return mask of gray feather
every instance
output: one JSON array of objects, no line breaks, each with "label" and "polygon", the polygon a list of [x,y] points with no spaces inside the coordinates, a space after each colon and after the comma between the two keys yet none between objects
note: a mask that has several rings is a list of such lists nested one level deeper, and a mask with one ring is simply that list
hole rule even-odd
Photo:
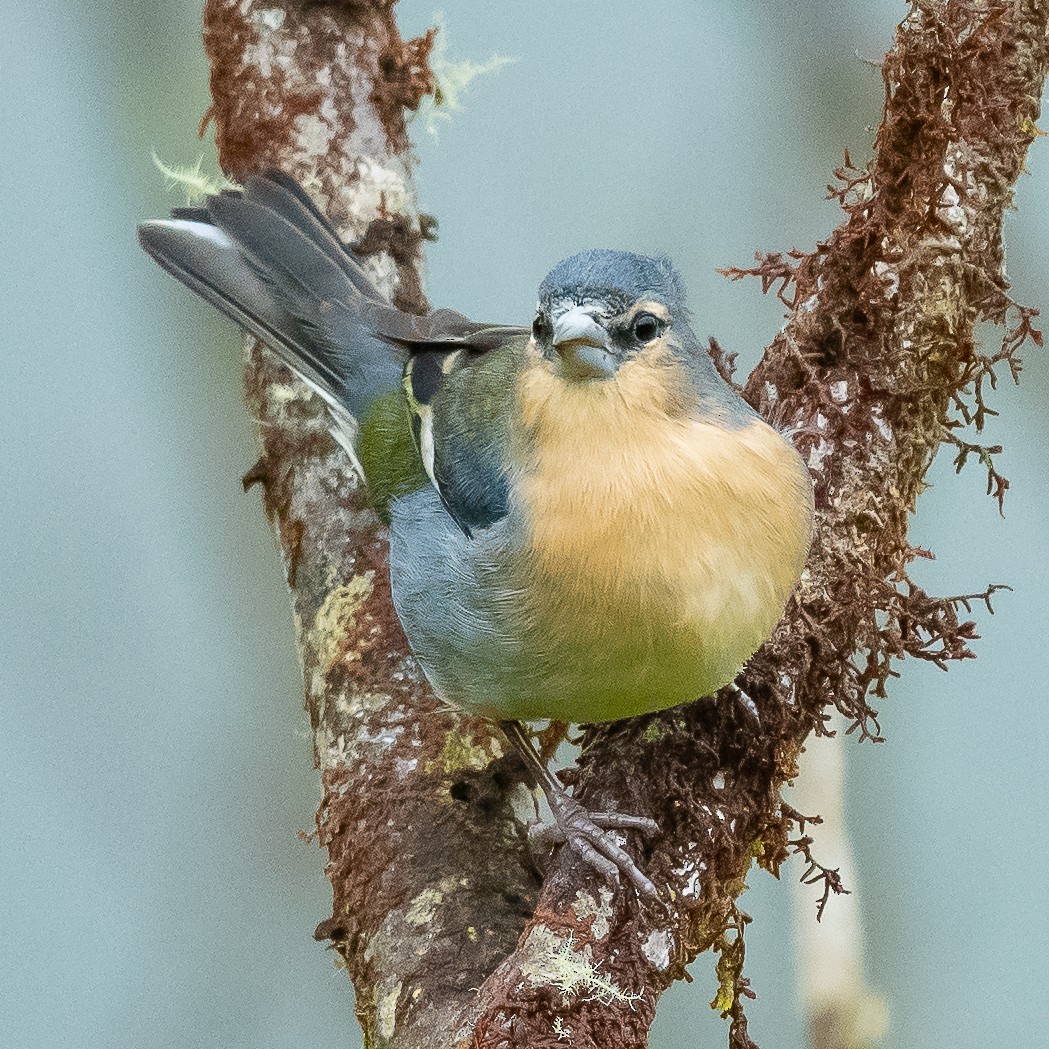
[{"label": "gray feather", "polygon": [[175,219],[144,222],[138,229],[138,240],[144,250],[168,272],[275,350],[288,364],[318,385],[334,389],[338,381],[338,375],[321,360],[314,361],[295,320],[284,307],[271,285],[263,280],[230,238],[215,226],[190,220]]},{"label": "gray feather", "polygon": [[273,348],[284,361],[343,411],[360,419],[375,399],[398,389],[407,352],[383,334],[387,327],[396,335],[409,333],[415,320],[387,305],[321,214],[279,177],[250,178],[243,192],[224,193],[209,199],[205,208],[189,212],[192,218],[144,223],[139,230],[139,242],[157,262],[199,294]]}]

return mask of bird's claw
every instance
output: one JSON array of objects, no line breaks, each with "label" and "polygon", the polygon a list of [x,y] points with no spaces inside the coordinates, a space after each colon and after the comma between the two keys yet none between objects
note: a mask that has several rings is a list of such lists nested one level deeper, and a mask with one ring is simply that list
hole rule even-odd
[{"label": "bird's claw", "polygon": [[649,818],[610,812],[588,812],[579,802],[565,796],[552,807],[555,824],[533,826],[529,831],[529,838],[533,843],[541,845],[567,844],[583,861],[614,883],[618,882],[620,874],[625,875],[641,894],[654,898],[659,898],[654,884],[638,867],[609,831],[634,830],[646,835],[658,832],[658,825]]}]

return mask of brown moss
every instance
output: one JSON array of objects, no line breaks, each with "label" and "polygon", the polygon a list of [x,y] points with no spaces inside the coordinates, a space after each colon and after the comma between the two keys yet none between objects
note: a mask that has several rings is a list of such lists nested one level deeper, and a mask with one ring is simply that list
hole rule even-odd
[{"label": "brown moss", "polygon": [[[803,819],[779,798],[807,733],[824,731],[828,703],[845,712],[860,737],[881,737],[875,702],[886,696],[899,659],[908,655],[942,664],[970,657],[976,626],[961,615],[971,597],[937,599],[912,583],[906,525],[933,454],[943,440],[984,461],[993,491],[1005,493],[990,450],[961,434],[989,413],[984,398],[998,367],[1018,373],[1018,350],[1026,339],[1040,340],[1030,311],[1011,302],[1002,272],[1001,219],[1035,126],[1049,53],[1044,7],[1034,2],[915,1],[884,64],[886,107],[869,171],[845,159],[832,190],[845,212],[844,225],[810,253],[769,254],[748,271],[788,304],[791,318],[745,386],[745,396],[768,418],[793,431],[812,468],[820,518],[806,581],[790,603],[784,623],[731,689],[675,711],[586,731],[577,787],[590,805],[653,816],[663,829],[660,839],[628,843],[669,900],[668,909],[639,905],[634,892],[615,892],[604,938],[574,908],[581,887],[595,893],[601,882],[567,852],[557,855],[533,915],[536,885],[509,802],[521,770],[502,756],[490,725],[440,712],[411,658],[389,598],[385,534],[330,440],[325,413],[309,398],[276,407],[267,392],[288,379],[267,354],[253,352],[246,373],[248,399],[260,420],[263,456],[245,480],[260,481],[283,542],[304,642],[304,666],[325,791],[317,822],[333,888],[333,916],[318,928],[344,956],[357,990],[357,1009],[370,1044],[386,1040],[383,1024],[393,1024],[398,1044],[415,1047],[457,1035],[478,1046],[558,1045],[605,1046],[642,1046],[660,993],[702,949],[719,950],[719,1007],[730,1016],[732,1045],[747,1046],[741,913],[735,904],[753,860],[773,873],[798,852],[832,895],[835,873],[814,860]],[[402,43],[387,2],[289,5],[283,32],[296,43],[294,75],[263,76],[243,59],[258,35],[235,0],[208,0],[205,17],[217,136],[225,170],[241,175],[271,164],[316,177],[329,200],[356,177],[350,139],[362,79],[390,150],[407,149],[403,113],[429,89],[429,36]],[[637,1002],[564,999],[550,985],[522,983],[519,932],[568,931]],[[432,227],[380,211],[359,240],[359,251],[389,253],[397,265],[399,305],[416,313],[426,308],[418,277],[419,241]],[[315,689],[321,651],[308,632],[327,594],[368,573],[375,582]],[[304,155],[298,136],[321,72],[331,76],[338,108],[327,153]],[[998,350],[982,352],[972,328],[980,318],[1008,324]],[[655,966],[641,946],[654,932],[667,935],[668,966]],[[353,57],[336,67],[332,56],[348,43]],[[713,347],[716,362],[731,374],[731,360]]]},{"label": "brown moss", "polygon": [[393,302],[398,308],[410,313],[423,314],[428,308],[420,279],[421,243],[426,233],[403,216],[380,213],[369,225],[364,236],[353,245],[353,249],[358,255],[367,256],[378,253],[388,253],[397,265],[398,283]]},{"label": "brown moss", "polygon": [[[382,125],[391,153],[404,153],[408,147],[404,110],[414,108],[433,84],[427,61],[433,38],[433,31],[416,40],[402,42],[388,2],[289,4],[281,8],[283,20],[278,37],[294,56],[293,63],[271,62],[264,76],[259,68],[243,59],[248,50],[261,44],[260,30],[240,5],[229,0],[213,0],[204,7],[204,43],[211,65],[212,104],[207,115],[215,121],[217,146],[223,169],[237,179],[270,166],[287,168],[289,159],[296,154],[301,118],[309,115],[331,124],[331,142],[328,158],[313,157],[313,167],[323,172],[342,169],[340,154],[355,127],[353,116],[355,85],[348,65],[337,58],[352,46],[362,81],[373,85],[369,98]],[[324,98],[332,100],[335,109],[320,109]]]},{"label": "brown moss", "polygon": [[[235,4],[212,3],[205,6],[203,39],[210,62],[210,80],[212,103],[207,115],[215,121],[217,146],[223,169],[235,179],[242,180],[251,172],[280,166],[296,130],[295,119],[316,110],[322,96],[319,91],[301,91],[290,86],[287,73],[278,67],[272,69],[269,76],[263,77],[257,68],[244,62],[245,50],[259,43],[258,32]],[[294,8],[289,8],[287,17],[295,18]]]},{"label": "brown moss", "polygon": [[435,80],[428,61],[438,30],[433,27],[422,36],[402,42],[398,39],[391,40],[378,56],[378,66],[381,77],[377,82],[371,97],[379,112],[396,117],[390,123],[396,125],[397,121],[404,122],[400,109],[416,110],[424,97],[435,92]]}]

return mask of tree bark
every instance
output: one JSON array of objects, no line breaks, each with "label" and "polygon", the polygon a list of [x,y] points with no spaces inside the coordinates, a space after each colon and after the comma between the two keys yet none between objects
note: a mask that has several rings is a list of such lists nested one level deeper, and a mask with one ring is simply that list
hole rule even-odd
[{"label": "tree bark", "polygon": [[[913,3],[884,62],[885,110],[869,171],[845,165],[836,175],[845,222],[810,255],[764,256],[751,271],[788,306],[788,322],[744,387],[744,395],[767,418],[791,431],[813,474],[818,508],[817,535],[807,572],[777,633],[751,662],[735,688],[669,712],[586,730],[576,789],[590,806],[651,816],[663,830],[639,858],[666,896],[669,906],[641,905],[632,889],[611,887],[563,851],[541,879],[527,853],[521,818],[524,774],[491,723],[441,710],[412,659],[390,602],[385,531],[364,500],[351,465],[328,436],[325,409],[265,349],[249,343],[245,375],[248,405],[258,422],[261,456],[245,483],[258,481],[281,544],[292,597],[323,797],[316,821],[333,889],[333,914],[318,930],[343,956],[355,987],[358,1015],[370,1046],[643,1046],[660,995],[700,951],[719,950],[717,1007],[730,1019],[730,1045],[747,1046],[742,914],[735,903],[753,861],[773,872],[795,851],[812,861],[802,819],[779,798],[808,734],[822,730],[831,703],[865,736],[878,737],[877,717],[867,698],[884,696],[894,661],[905,655],[942,662],[969,657],[974,624],[960,621],[955,599],[931,597],[909,581],[906,524],[936,449],[945,441],[985,462],[991,488],[1005,492],[990,450],[960,437],[959,428],[984,422],[984,391],[996,365],[1013,368],[1035,314],[1008,299],[1000,227],[1035,127],[1049,56],[1048,0],[923,0]],[[419,262],[429,223],[414,204],[405,117],[435,85],[426,61],[433,35],[402,42],[388,0],[319,3],[206,0],[205,31],[220,163],[235,178],[274,165],[298,177],[363,256],[377,285],[405,310],[425,310]],[[972,335],[978,319],[1006,325],[1000,350],[981,354]],[[831,893],[836,874],[813,865]]]}]

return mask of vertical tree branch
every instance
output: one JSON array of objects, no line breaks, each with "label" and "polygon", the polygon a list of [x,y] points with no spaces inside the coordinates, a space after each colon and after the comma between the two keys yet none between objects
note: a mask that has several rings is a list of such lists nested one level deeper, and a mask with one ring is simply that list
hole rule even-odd
[{"label": "vertical tree branch", "polygon": [[[511,950],[535,896],[535,875],[524,865],[521,831],[510,810],[517,768],[502,760],[502,739],[490,723],[441,711],[412,659],[390,601],[385,530],[366,504],[350,463],[329,435],[327,409],[267,351],[251,341],[244,370],[248,405],[257,420],[262,456],[245,481],[263,483],[265,506],[279,536],[293,602],[317,764],[325,793],[317,817],[318,836],[328,851],[334,913],[317,931],[343,955],[356,989],[357,1012],[370,1044],[423,1045],[457,1025],[459,1015],[495,964]],[[388,2],[286,3],[208,0],[204,25],[220,163],[235,178],[273,165],[299,177],[362,255],[377,286],[403,309],[425,311],[420,278],[422,227],[412,184],[405,116],[433,86],[426,59],[433,37],[402,42]]]},{"label": "vertical tree branch", "polygon": [[[809,256],[764,257],[751,272],[778,289],[790,309],[788,323],[746,385],[745,395],[767,418],[793,429],[815,480],[819,519],[812,559],[784,623],[731,690],[673,711],[587,731],[578,788],[591,805],[653,816],[664,830],[642,859],[670,904],[640,908],[633,892],[609,887],[565,853],[559,854],[538,896],[512,805],[519,774],[489,724],[439,711],[412,660],[390,603],[384,531],[364,503],[354,473],[329,438],[324,410],[265,350],[248,347],[247,400],[259,424],[262,458],[247,479],[265,484],[265,504],[281,540],[292,595],[324,798],[317,819],[333,889],[333,916],[320,927],[347,961],[369,1045],[644,1046],[658,997],[700,950],[719,949],[717,1007],[731,1019],[730,1043],[747,1046],[742,965],[745,918],[734,903],[753,860],[775,873],[792,849],[792,812],[779,801],[806,735],[822,729],[831,702],[866,736],[879,732],[868,696],[882,697],[895,660],[906,654],[939,662],[968,657],[973,624],[960,622],[952,601],[929,596],[909,581],[906,523],[937,447],[963,424],[983,422],[983,387],[996,363],[1013,365],[1034,313],[1011,304],[1002,267],[1001,220],[1035,128],[1049,55],[1047,0],[923,0],[913,3],[884,66],[886,106],[870,171],[839,171],[844,224]],[[425,60],[432,37],[401,41],[387,0],[323,3],[207,0],[205,30],[221,164],[236,177],[273,164],[299,177],[367,259],[376,283],[404,309],[424,309],[418,268],[422,227],[411,185],[404,117],[433,86]],[[973,344],[974,322],[1012,320],[998,354],[982,355]]]},{"label": "vertical tree branch", "polygon": [[[868,1049],[880,1040],[887,1022],[886,1004],[872,992],[866,981],[863,965],[864,945],[860,911],[864,886],[857,881],[852,845],[847,832],[845,812],[845,737],[841,733],[806,742],[799,773],[788,793],[791,808],[803,814],[819,812],[819,851],[839,869],[848,894],[836,896],[830,906],[825,906],[832,887],[821,882],[819,869],[794,885],[792,895],[793,927],[799,997],[807,1024],[809,1049]],[[796,848],[808,850],[807,837],[800,830]]]}]

